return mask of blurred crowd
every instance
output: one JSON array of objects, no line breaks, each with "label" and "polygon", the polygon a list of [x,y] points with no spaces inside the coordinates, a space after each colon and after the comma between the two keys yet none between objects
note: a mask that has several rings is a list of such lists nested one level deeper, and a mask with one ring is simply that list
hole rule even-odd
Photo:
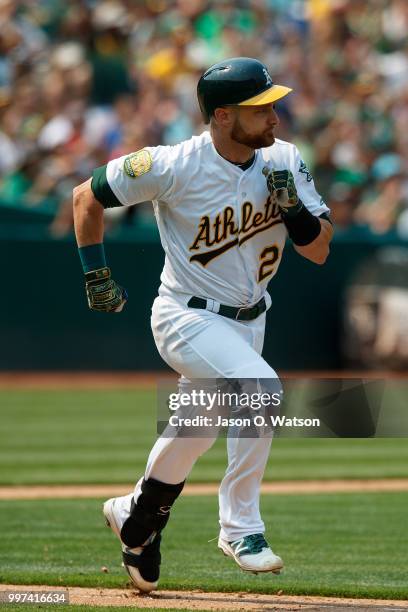
[{"label": "blurred crowd", "polygon": [[[71,195],[73,187],[89,177],[93,168],[116,157],[148,145],[174,144],[204,129],[196,98],[196,82],[205,68],[223,58],[244,55],[259,58],[267,64],[275,81],[292,87],[295,91],[277,105],[280,118],[279,137],[296,143],[339,227],[366,226],[379,235],[393,229],[408,239],[408,0],[112,0],[0,0],[0,203],[33,209],[46,206],[55,215],[50,230],[55,237],[72,231]],[[151,206],[144,205],[119,212],[121,224],[140,225],[152,223]],[[119,222],[112,216],[112,227]]]}]

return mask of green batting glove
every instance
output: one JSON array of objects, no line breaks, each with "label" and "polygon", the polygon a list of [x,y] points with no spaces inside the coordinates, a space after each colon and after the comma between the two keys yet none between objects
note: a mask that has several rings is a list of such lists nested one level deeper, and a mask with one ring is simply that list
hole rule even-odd
[{"label": "green batting glove", "polygon": [[115,281],[111,279],[111,273],[109,267],[106,267],[85,273],[86,287],[86,291],[89,308],[96,311],[103,312],[121,312],[127,300],[128,296],[126,290],[118,285]]},{"label": "green batting glove", "polygon": [[292,212],[290,209],[298,208],[300,201],[297,192],[292,172],[289,170],[271,170],[265,166],[263,173],[266,178],[268,190],[276,199],[278,205],[284,213]]}]

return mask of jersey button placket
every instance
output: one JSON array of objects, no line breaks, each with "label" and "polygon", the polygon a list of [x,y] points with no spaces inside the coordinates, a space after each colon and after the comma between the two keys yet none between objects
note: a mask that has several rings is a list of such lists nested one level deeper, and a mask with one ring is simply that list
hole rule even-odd
[{"label": "jersey button placket", "polygon": [[[242,244],[244,245],[239,246],[238,253],[243,265],[243,270],[245,270],[244,282],[245,284],[245,292],[248,296],[252,294],[252,286],[247,285],[252,284],[250,280],[252,271],[251,270],[251,263],[246,256],[246,243]],[[245,187],[245,183],[246,173],[243,172],[240,178],[238,183],[237,196],[237,200],[239,208],[238,214],[239,224],[241,230],[242,216],[241,212],[243,203],[247,200],[248,191]],[[238,236],[241,238],[241,235]]]}]

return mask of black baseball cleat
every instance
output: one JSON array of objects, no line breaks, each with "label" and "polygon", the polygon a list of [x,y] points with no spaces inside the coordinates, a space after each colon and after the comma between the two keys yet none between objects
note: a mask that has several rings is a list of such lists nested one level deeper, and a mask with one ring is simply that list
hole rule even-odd
[{"label": "black baseball cleat", "polygon": [[133,583],[142,593],[148,593],[157,588],[159,578],[161,558],[160,549],[161,534],[154,531],[146,541],[140,546],[131,548],[124,543],[121,538],[121,531],[124,521],[120,507],[123,502],[124,498],[111,498],[104,503],[103,510],[107,526],[111,528],[120,541],[122,546],[122,552],[123,564]]}]

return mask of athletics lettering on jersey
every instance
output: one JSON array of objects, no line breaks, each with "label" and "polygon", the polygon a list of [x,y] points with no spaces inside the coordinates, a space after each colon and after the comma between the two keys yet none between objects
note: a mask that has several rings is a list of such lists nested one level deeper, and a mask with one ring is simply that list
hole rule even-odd
[{"label": "athletics lettering on jersey", "polygon": [[275,201],[273,204],[270,195],[266,201],[264,206],[264,210],[254,213],[254,205],[250,202],[246,202],[242,205],[241,214],[241,223],[240,234],[242,234],[239,240],[239,245],[241,245],[248,240],[257,234],[264,231],[277,224],[282,222],[279,208]]},{"label": "athletics lettering on jersey", "polygon": [[[199,243],[203,241],[207,247],[210,247],[221,242],[231,235],[238,234],[238,228],[234,220],[234,210],[231,206],[227,206],[222,212],[217,214],[213,223],[211,224],[210,216],[206,215],[202,217],[198,226],[198,233],[189,249],[190,250],[197,250],[200,248]],[[211,228],[213,228],[213,237],[211,240]]]},{"label": "athletics lettering on jersey", "polygon": [[241,245],[256,235],[282,222],[279,209],[276,203],[272,202],[270,195],[266,201],[262,211],[254,212],[254,205],[248,201],[243,203],[241,209],[241,221],[239,229],[234,219],[234,210],[231,206],[227,206],[222,213],[217,214],[212,224],[209,215],[203,216],[199,222],[197,234],[189,250],[200,250],[201,246],[210,247],[219,244],[234,236],[238,236],[219,247],[208,251],[195,254],[190,257],[190,262],[197,261],[205,267],[209,262],[230,249]]}]

